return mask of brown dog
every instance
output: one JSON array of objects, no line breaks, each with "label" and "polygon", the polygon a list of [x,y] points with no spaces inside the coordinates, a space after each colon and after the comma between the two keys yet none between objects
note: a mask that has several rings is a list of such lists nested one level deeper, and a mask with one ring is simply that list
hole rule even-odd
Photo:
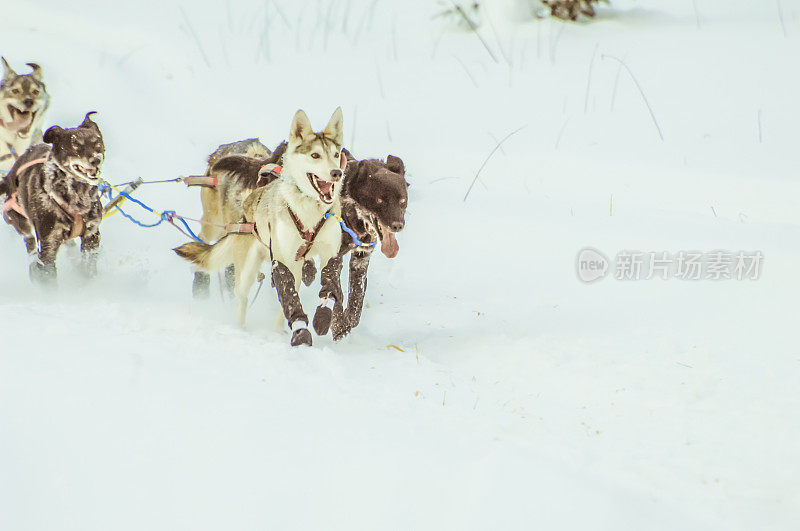
[{"label": "brown dog", "polygon": [[19,158],[0,184],[0,196],[5,192],[4,218],[24,239],[29,255],[38,251],[37,260],[31,263],[30,274],[34,281],[54,282],[56,277],[56,256],[61,245],[69,239],[81,237],[82,263],[84,273],[90,276],[96,273],[96,253],[100,242],[99,226],[102,216],[102,208],[98,192],[99,169],[104,159],[105,149],[101,132],[88,113],[80,126],[70,129],[55,126],[48,129],[43,136],[44,143],[32,146]]},{"label": "brown dog", "polygon": [[349,233],[343,231],[339,257],[332,259],[322,271],[323,291],[335,292],[340,287],[343,256],[351,252],[349,267],[349,290],[346,311],[343,307],[343,296],[339,290],[332,314],[328,314],[321,308],[314,317],[314,327],[318,334],[324,334],[331,326],[334,340],[339,340],[359,324],[367,285],[367,272],[370,258],[375,246],[369,243],[380,243],[381,251],[389,258],[394,258],[400,250],[395,235],[404,228],[407,203],[407,182],[405,178],[405,167],[401,158],[390,155],[384,161],[376,159],[358,160],[345,150],[348,160],[342,193],[342,217],[346,226],[353,230],[362,244],[358,244]]}]

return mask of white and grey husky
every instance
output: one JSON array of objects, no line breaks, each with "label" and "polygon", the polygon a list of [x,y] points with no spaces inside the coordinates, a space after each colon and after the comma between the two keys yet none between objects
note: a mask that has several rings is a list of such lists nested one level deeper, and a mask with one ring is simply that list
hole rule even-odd
[{"label": "white and grey husky", "polygon": [[298,110],[292,122],[286,150],[283,156],[280,178],[267,185],[254,189],[243,202],[244,221],[255,225],[251,234],[228,234],[215,244],[189,243],[175,249],[176,253],[206,271],[215,271],[233,263],[235,274],[234,292],[237,300],[237,317],[241,326],[245,324],[248,295],[259,274],[260,265],[269,257],[272,262],[272,279],[285,317],[292,332],[291,345],[312,345],[312,337],[308,328],[309,320],[302,307],[298,294],[304,262],[308,258],[317,257],[322,265],[338,255],[341,243],[341,229],[335,217],[326,214],[341,215],[339,195],[346,157],[342,152],[343,136],[343,112],[338,107],[323,132],[315,132],[305,112]]},{"label": "white and grey husky", "polygon": [[6,60],[2,58],[4,73],[0,86],[0,170],[4,172],[9,170],[16,160],[32,145],[42,142],[42,131],[44,116],[49,104],[49,99],[42,76],[42,70],[36,63],[28,63],[32,70],[29,74],[19,75],[12,69]]}]

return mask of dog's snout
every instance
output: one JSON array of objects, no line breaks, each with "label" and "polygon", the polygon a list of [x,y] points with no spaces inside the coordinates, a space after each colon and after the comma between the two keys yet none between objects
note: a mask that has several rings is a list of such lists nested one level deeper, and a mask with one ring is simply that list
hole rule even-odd
[{"label": "dog's snout", "polygon": [[99,157],[95,156],[91,158],[90,157],[89,162],[90,164],[95,167],[99,166],[102,161]]},{"label": "dog's snout", "polygon": [[34,100],[30,98],[27,98],[23,100],[23,104],[27,107],[29,108],[33,106],[34,104]]},{"label": "dog's snout", "polygon": [[330,173],[332,178],[334,181],[338,181],[342,176],[342,170],[340,169],[332,169]]},{"label": "dog's snout", "polygon": [[393,232],[397,232],[401,231],[404,227],[404,222],[401,221],[391,222],[390,228]]}]

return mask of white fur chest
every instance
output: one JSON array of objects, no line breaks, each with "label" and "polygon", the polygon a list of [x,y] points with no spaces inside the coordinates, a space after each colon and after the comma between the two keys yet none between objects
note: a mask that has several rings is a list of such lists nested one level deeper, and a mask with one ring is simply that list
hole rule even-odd
[{"label": "white fur chest", "polygon": [[[7,171],[12,167],[17,157],[22,155],[30,146],[32,142],[32,135],[22,137],[18,134],[3,127],[0,127],[0,159],[0,170]],[[12,148],[16,153],[16,157],[12,153]]]},{"label": "white fur chest", "polygon": [[[337,197],[332,205],[326,205],[302,193],[292,183],[277,180],[263,196],[255,214],[257,226],[264,228],[268,223],[273,257],[293,269],[298,265],[302,266],[303,258],[297,259],[298,251],[306,245],[307,241],[301,234],[301,230],[295,223],[289,210],[295,214],[304,230],[313,231],[328,212],[339,215],[341,210],[340,204]],[[329,216],[322,224],[314,236],[313,241],[306,254],[306,258],[317,256],[323,265],[332,257],[337,254],[341,243],[341,229],[335,218]]]}]

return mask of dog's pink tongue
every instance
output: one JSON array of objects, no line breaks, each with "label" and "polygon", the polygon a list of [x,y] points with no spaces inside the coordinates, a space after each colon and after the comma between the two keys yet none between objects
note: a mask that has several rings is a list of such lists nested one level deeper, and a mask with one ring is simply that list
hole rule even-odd
[{"label": "dog's pink tongue", "polygon": [[381,239],[381,250],[383,254],[389,258],[393,258],[399,253],[399,246],[394,233],[390,231],[387,227],[381,225],[382,238]]},{"label": "dog's pink tongue", "polygon": [[329,195],[331,194],[331,190],[333,183],[328,181],[321,180],[317,180],[317,185],[320,191],[324,194]]}]

